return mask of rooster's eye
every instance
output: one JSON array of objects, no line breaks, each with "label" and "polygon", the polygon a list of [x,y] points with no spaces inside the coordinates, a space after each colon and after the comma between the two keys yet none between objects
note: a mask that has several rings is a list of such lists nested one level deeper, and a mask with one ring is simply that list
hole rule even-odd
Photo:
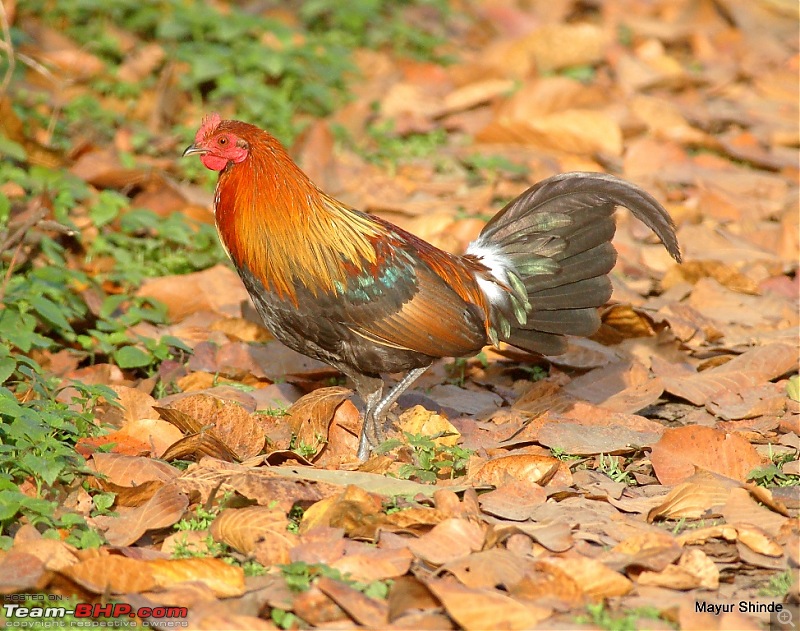
[{"label": "rooster's eye", "polygon": [[218,140],[218,144],[223,145],[225,145],[227,142],[227,138],[225,137],[220,137]]}]

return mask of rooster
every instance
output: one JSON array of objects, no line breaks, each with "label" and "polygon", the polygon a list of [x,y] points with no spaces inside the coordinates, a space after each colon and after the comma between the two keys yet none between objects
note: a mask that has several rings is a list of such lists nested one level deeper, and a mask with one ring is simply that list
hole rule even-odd
[{"label": "rooster", "polygon": [[[573,172],[554,176],[534,185],[494,216],[462,256],[450,254],[382,219],[354,209],[326,194],[310,181],[275,138],[258,127],[212,114],[206,117],[184,156],[198,154],[206,168],[220,172],[213,201],[219,237],[269,331],[289,348],[333,366],[351,379],[366,406],[357,455],[363,461],[382,440],[387,412],[403,392],[438,358],[472,356],[488,344],[501,342],[544,355],[558,355],[566,349],[565,335],[590,336],[600,327],[598,309],[611,297],[609,273],[615,262],[613,211],[623,205],[653,230],[676,262],[682,260],[673,222],[666,210],[646,191],[608,174]],[[405,376],[385,395],[382,374],[401,373]]]}]

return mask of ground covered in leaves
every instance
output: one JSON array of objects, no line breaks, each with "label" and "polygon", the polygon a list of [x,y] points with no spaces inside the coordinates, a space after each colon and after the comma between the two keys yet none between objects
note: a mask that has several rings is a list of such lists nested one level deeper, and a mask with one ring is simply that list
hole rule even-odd
[{"label": "ground covered in leaves", "polygon": [[[9,0],[0,5],[4,66],[0,68],[0,218],[2,222],[0,345],[0,582],[8,624],[24,619],[19,607],[116,603],[138,609],[168,607],[192,628],[737,629],[782,628],[777,603],[798,618],[800,391],[798,380],[798,5],[784,0],[550,2],[250,3],[246,9],[229,2],[81,3]],[[544,177],[568,170],[610,171],[643,186],[663,202],[676,221],[685,263],[676,265],[647,229],[619,210],[613,300],[602,312],[603,327],[591,340],[573,339],[566,355],[543,358],[506,347],[436,364],[398,403],[396,430],[381,452],[362,465],[355,460],[360,405],[336,370],[293,353],[269,337],[216,241],[210,209],[213,175],[178,157],[205,113],[213,110],[266,127],[287,142],[307,173],[326,191],[358,208],[377,213],[445,249],[460,252],[501,205]]]}]

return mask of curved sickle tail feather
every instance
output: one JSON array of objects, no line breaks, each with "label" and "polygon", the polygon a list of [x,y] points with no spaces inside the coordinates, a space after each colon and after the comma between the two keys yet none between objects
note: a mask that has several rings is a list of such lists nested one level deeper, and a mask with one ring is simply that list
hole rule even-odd
[{"label": "curved sickle tail feather", "polygon": [[575,172],[555,176],[538,183],[499,212],[486,226],[467,251],[467,255],[477,258],[491,270],[492,277],[477,280],[491,302],[489,337],[495,342],[499,339],[524,349],[547,355],[558,355],[566,349],[565,334],[589,336],[601,326],[597,309],[608,301],[613,290],[608,275],[616,261],[616,251],[611,243],[615,230],[613,214],[616,206],[624,206],[653,230],[676,261],[682,261],[673,221],[665,209],[645,190],[608,174]]}]

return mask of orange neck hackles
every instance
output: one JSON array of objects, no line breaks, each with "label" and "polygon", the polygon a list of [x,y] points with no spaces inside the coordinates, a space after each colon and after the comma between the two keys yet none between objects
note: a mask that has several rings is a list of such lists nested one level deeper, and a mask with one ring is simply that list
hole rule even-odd
[{"label": "orange neck hackles", "polygon": [[377,225],[364,215],[354,212],[319,190],[293,162],[276,140],[264,132],[254,133],[248,125],[244,131],[231,129],[250,144],[249,158],[238,164],[230,164],[220,175],[216,190],[215,205],[217,227],[224,245],[235,263],[246,268],[279,297],[297,304],[296,285],[303,285],[315,296],[320,292],[341,293],[347,281],[346,266],[374,264],[377,255],[369,239],[379,233]]}]

